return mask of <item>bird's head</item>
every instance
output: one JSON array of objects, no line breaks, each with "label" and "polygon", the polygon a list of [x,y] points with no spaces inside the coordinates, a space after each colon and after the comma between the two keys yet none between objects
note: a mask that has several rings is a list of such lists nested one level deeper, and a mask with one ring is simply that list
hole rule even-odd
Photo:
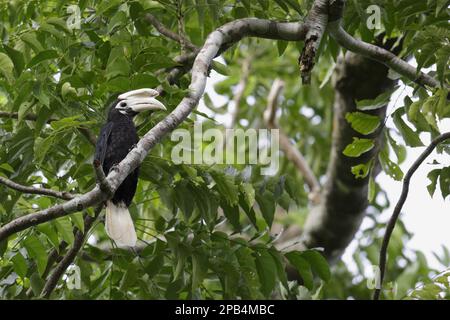
[{"label": "bird's head", "polygon": [[110,119],[117,116],[124,115],[132,118],[141,112],[146,111],[167,110],[165,106],[159,101],[155,97],[159,95],[158,91],[152,89],[147,88],[143,89],[133,90],[119,95],[115,101],[112,104],[109,111],[108,118]]}]

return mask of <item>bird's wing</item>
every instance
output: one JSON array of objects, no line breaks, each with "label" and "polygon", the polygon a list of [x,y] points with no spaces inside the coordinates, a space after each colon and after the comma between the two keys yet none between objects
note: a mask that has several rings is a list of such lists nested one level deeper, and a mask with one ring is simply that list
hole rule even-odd
[{"label": "bird's wing", "polygon": [[102,166],[103,164],[106,153],[108,142],[109,137],[112,131],[113,126],[113,122],[109,122],[102,127],[99,137],[97,141],[95,155],[95,160],[99,161]]}]

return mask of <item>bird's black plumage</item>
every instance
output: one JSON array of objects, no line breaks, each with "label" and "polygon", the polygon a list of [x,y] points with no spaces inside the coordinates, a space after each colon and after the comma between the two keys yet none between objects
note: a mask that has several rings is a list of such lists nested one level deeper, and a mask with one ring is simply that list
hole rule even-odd
[{"label": "bird's black plumage", "polygon": [[[115,106],[121,101],[117,100],[111,104],[106,124],[102,128],[96,146],[95,159],[101,163],[105,175],[107,175],[112,167],[120,162],[125,158],[129,151],[138,141],[138,137],[135,126],[133,122],[133,118],[137,113],[130,111],[126,114],[121,113]],[[118,188],[111,201],[115,204],[122,202],[128,207],[130,205],[135,193],[138,181],[139,168],[136,168],[122,183]]]}]

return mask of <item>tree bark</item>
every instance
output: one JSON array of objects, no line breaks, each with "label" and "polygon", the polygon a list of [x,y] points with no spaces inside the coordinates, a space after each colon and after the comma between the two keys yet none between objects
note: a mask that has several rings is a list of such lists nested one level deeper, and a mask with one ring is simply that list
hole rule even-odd
[{"label": "tree bark", "polygon": [[[334,110],[334,122],[332,134],[332,144],[330,160],[327,172],[327,181],[324,187],[321,204],[312,209],[306,221],[300,243],[307,248],[323,247],[325,256],[331,261],[335,261],[341,256],[359,228],[364,217],[368,204],[367,200],[369,177],[363,178],[356,178],[351,171],[351,167],[362,163],[366,163],[371,159],[376,159],[382,143],[383,126],[381,126],[372,134],[365,136],[353,130],[345,118],[346,113],[357,111],[355,100],[368,99],[373,99],[381,93],[393,87],[394,81],[388,79],[388,68],[382,64],[348,51],[345,55],[339,58],[333,81],[335,89]],[[374,139],[375,148],[355,158],[346,157],[343,153],[344,148],[353,141],[353,137]],[[365,113],[379,116],[382,122],[386,112],[386,106]]]}]

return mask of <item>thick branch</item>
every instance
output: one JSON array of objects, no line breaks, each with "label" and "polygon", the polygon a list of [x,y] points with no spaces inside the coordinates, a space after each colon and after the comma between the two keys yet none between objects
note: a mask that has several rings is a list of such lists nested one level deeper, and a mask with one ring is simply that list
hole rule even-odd
[{"label": "thick branch", "polygon": [[102,206],[98,206],[93,217],[86,215],[84,221],[84,233],[80,230],[76,231],[74,242],[72,247],[66,254],[54,269],[48,278],[46,282],[42,291],[41,296],[48,299],[55,288],[59,280],[76,257],[78,253],[82,247],[86,239],[86,235],[87,235],[93,223],[101,211]]},{"label": "thick branch", "polygon": [[408,195],[410,183],[412,177],[415,172],[420,166],[436,147],[439,144],[446,140],[450,139],[450,132],[447,132],[436,137],[413,164],[407,172],[404,178],[403,183],[402,191],[399,199],[395,207],[392,215],[387,225],[382,244],[380,251],[379,261],[380,277],[380,288],[376,288],[374,294],[374,300],[379,300],[386,268],[387,252],[388,247],[391,236]]},{"label": "thick branch", "polygon": [[309,13],[305,23],[308,29],[305,39],[305,44],[303,49],[299,58],[299,63],[301,74],[303,84],[309,84],[311,80],[311,72],[315,64],[316,54],[327,26],[328,18],[328,0],[315,0],[313,5]]},{"label": "thick branch", "polygon": [[310,196],[313,202],[318,202],[319,198],[318,196],[320,188],[320,184],[309,166],[306,160],[296,147],[291,142],[286,134],[279,127],[276,121],[276,114],[279,98],[285,85],[283,81],[279,79],[275,79],[268,96],[267,107],[264,113],[264,119],[268,128],[273,129],[278,129],[279,131],[280,146],[285,154],[286,158],[292,162],[303,176],[311,191]]},{"label": "thick branch", "polygon": [[198,49],[196,45],[193,44],[190,40],[183,36],[172,31],[163,25],[155,16],[148,12],[145,16],[145,20],[149,23],[153,25],[158,31],[161,34],[179,43],[184,47],[186,47],[191,50],[196,51]]},{"label": "thick branch", "polygon": [[75,197],[71,193],[58,191],[50,189],[33,187],[26,186],[16,183],[9,179],[2,177],[0,177],[0,184],[3,184],[8,187],[21,192],[23,193],[32,194],[44,195],[58,198],[62,199],[67,200],[73,199]]},{"label": "thick branch", "polygon": [[418,84],[433,87],[438,87],[439,83],[437,80],[421,72],[417,72],[416,68],[406,62],[398,57],[393,53],[378,46],[370,44],[354,38],[345,31],[340,24],[340,20],[329,22],[328,30],[332,37],[343,47],[351,51],[382,63],[396,72],[401,75]]},{"label": "thick branch", "polygon": [[[347,51],[345,57],[339,57],[333,82],[335,88],[334,109],[334,118],[332,136],[332,145],[328,169],[326,174],[327,180],[324,186],[320,205],[312,208],[305,223],[303,233],[300,239],[299,248],[323,247],[325,256],[332,262],[337,261],[356,233],[365,215],[368,204],[367,196],[368,190],[369,176],[357,179],[351,171],[351,167],[361,164],[365,164],[372,160],[376,163],[376,159],[382,143],[382,127],[369,135],[363,135],[352,129],[345,117],[347,113],[357,111],[355,100],[372,99],[393,87],[394,82],[387,78],[388,69],[379,63]],[[373,139],[375,147],[371,150],[358,157],[348,157],[343,154],[345,147],[352,142],[353,137]],[[365,112],[379,117],[380,121],[385,118],[386,106],[374,110]],[[372,174],[376,175],[378,171],[377,165]]]},{"label": "thick branch", "polygon": [[[188,94],[170,114],[145,134],[136,145],[113,171],[108,174],[107,181],[114,192],[129,173],[142,163],[148,153],[165,135],[172,131],[185,120],[197,105],[205,90],[207,74],[212,61],[218,54],[246,36],[253,36],[262,38],[295,41],[303,40],[307,29],[302,23],[280,23],[262,19],[249,18],[236,20],[226,24],[211,33],[196,58],[192,70],[192,76]],[[107,199],[107,195],[97,186],[94,189],[63,204],[57,205],[38,212],[17,218],[0,228],[0,241],[4,240],[10,235],[30,227],[95,205]]]}]

